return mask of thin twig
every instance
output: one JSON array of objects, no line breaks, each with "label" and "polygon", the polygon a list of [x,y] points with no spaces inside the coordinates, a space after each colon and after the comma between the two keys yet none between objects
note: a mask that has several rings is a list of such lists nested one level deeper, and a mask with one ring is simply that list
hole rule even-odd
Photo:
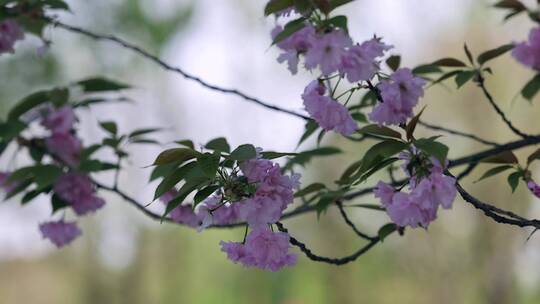
[{"label": "thin twig", "polygon": [[498,143],[486,140],[479,137],[473,134],[470,134],[465,132],[454,130],[447,128],[428,123],[421,120],[418,123],[418,124],[432,130],[442,131],[450,134],[467,138],[489,146],[498,146]]},{"label": "thin twig", "polygon": [[339,210],[342,217],[347,225],[360,237],[364,239],[369,240],[371,241],[377,239],[374,237],[372,237],[366,234],[359,230],[356,226],[350,219],[344,210],[342,202],[338,201],[336,204]]}]

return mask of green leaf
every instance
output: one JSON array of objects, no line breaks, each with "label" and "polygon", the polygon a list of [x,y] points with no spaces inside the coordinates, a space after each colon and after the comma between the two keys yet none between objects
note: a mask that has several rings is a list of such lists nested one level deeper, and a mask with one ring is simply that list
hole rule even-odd
[{"label": "green leaf", "polygon": [[189,194],[197,189],[203,182],[203,180],[201,180],[197,179],[197,180],[188,181],[180,188],[176,197],[168,203],[165,212],[162,217],[164,217],[167,215],[174,209],[182,203]]},{"label": "green leaf", "polygon": [[416,75],[430,74],[435,73],[440,73],[443,71],[442,70],[439,66],[431,64],[424,64],[416,67],[412,70],[412,73]]},{"label": "green leaf", "polygon": [[397,55],[392,55],[394,56],[390,56],[386,61],[386,64],[389,66],[392,71],[397,71],[395,70],[399,69],[401,61],[401,56]]},{"label": "green leaf", "polygon": [[183,179],[184,179],[186,175],[197,168],[196,162],[192,162],[185,165],[184,166],[173,171],[161,181],[162,182],[158,185],[154,194],[154,200],[158,199],[164,194],[170,190]]},{"label": "green leaf", "polygon": [[256,150],[254,146],[250,144],[245,144],[240,146],[233,151],[231,153],[228,158],[234,160],[239,161],[243,161],[252,159],[256,158],[257,154]]},{"label": "green leaf", "polygon": [[87,173],[103,171],[118,169],[118,167],[116,164],[105,162],[103,162],[99,160],[92,160],[88,159],[81,162],[78,167],[79,171]]},{"label": "green leaf", "polygon": [[342,15],[338,15],[340,16],[336,16],[327,20],[326,23],[330,24],[337,28],[339,28],[345,31],[345,33],[348,33],[348,25],[347,17]]},{"label": "green leaf", "polygon": [[378,143],[371,147],[364,155],[362,164],[361,168],[359,172],[363,173],[367,171],[375,166],[386,158],[390,157],[402,151],[408,147],[408,144],[400,141],[389,139]]},{"label": "green leaf", "polygon": [[28,203],[34,199],[42,193],[44,193],[44,191],[29,190],[21,199],[21,204],[24,205]]},{"label": "green leaf", "polygon": [[326,189],[326,187],[324,184],[320,183],[314,183],[298,191],[294,194],[294,197],[302,197],[306,195],[310,194],[314,192],[320,191],[322,189]]},{"label": "green leaf", "polygon": [[322,147],[315,149],[301,152],[288,161],[283,170],[291,169],[294,164],[298,165],[303,166],[309,162],[312,158],[320,156],[329,156],[341,153],[343,152],[339,149],[334,147]]},{"label": "green leaf", "polygon": [[477,62],[481,65],[485,64],[485,63],[502,55],[506,53],[514,48],[514,44],[506,44],[501,46],[494,49],[492,49],[480,54],[477,58]]},{"label": "green leaf", "polygon": [[196,158],[200,153],[194,150],[187,148],[173,148],[164,151],[160,153],[152,165],[163,165],[168,164],[174,162],[184,162],[191,159]]},{"label": "green leaf", "polygon": [[329,11],[331,11],[341,6],[349,3],[354,1],[356,0],[329,0]]},{"label": "green leaf", "polygon": [[499,8],[504,8],[516,10],[525,10],[527,9],[525,5],[519,1],[517,0],[501,0],[503,1],[499,1],[493,6]]},{"label": "green leaf", "polygon": [[494,176],[507,170],[513,168],[513,166],[507,165],[501,165],[503,166],[498,166],[490,169],[487,171],[477,180],[474,182],[478,182],[487,178]]},{"label": "green leaf", "polygon": [[514,153],[511,151],[504,151],[495,155],[484,158],[485,159],[480,160],[481,163],[488,163],[507,164],[517,164],[518,160]]},{"label": "green leaf", "polygon": [[464,71],[460,70],[455,70],[446,73],[442,75],[431,83],[433,84],[437,84],[444,81],[445,80],[455,76],[456,75]]},{"label": "green leaf", "polygon": [[9,121],[12,121],[17,119],[24,114],[30,110],[50,100],[49,91],[39,91],[26,97],[17,103],[10,111],[7,116]]},{"label": "green leaf", "polygon": [[380,126],[376,124],[372,124],[363,127],[357,131],[358,133],[369,134],[378,136],[396,138],[401,139],[401,135],[399,132],[395,131],[394,130],[384,126]]},{"label": "green leaf", "polygon": [[532,162],[535,160],[540,159],[540,148],[538,149],[530,155],[529,156],[527,160],[527,164],[533,163]]},{"label": "green leaf", "polygon": [[39,191],[48,187],[54,184],[58,178],[64,173],[61,168],[55,165],[39,165],[34,167],[32,174],[33,175],[33,179],[37,186],[36,191]]},{"label": "green leaf", "polygon": [[100,122],[100,126],[106,131],[113,135],[116,135],[118,130],[117,128],[117,124],[115,122],[109,121],[103,121],[105,122]]},{"label": "green leaf", "polygon": [[457,59],[447,57],[449,58],[443,58],[435,61],[430,64],[432,65],[444,67],[465,67],[466,65],[465,63]]},{"label": "green leaf", "polygon": [[418,114],[413,117],[407,125],[406,128],[406,134],[407,140],[409,140],[413,138],[413,135],[418,122],[426,107],[425,105]]},{"label": "green leaf", "polygon": [[51,102],[57,107],[60,107],[64,105],[68,102],[69,98],[69,90],[66,88],[56,88],[52,90],[51,90],[49,94]]},{"label": "green leaf", "polygon": [[269,160],[279,158],[286,156],[296,156],[299,154],[297,153],[278,152],[270,151],[266,151],[261,153],[263,159],[267,159]]},{"label": "green leaf", "polygon": [[293,6],[294,4],[294,0],[271,0],[266,4],[264,12],[266,16],[289,8]]},{"label": "green leaf", "polygon": [[449,148],[445,145],[432,139],[427,139],[423,138],[414,141],[414,146],[431,156],[434,156],[441,164],[445,164]]},{"label": "green leaf", "polygon": [[230,151],[230,147],[226,139],[222,137],[211,140],[205,146],[207,149],[219,151],[227,153],[231,152]]},{"label": "green leaf", "polygon": [[150,182],[163,177],[170,175],[173,170],[177,169],[180,164],[181,163],[175,162],[164,165],[159,165],[157,166],[153,169],[149,180]]},{"label": "green leaf", "polygon": [[20,121],[16,120],[12,120],[4,123],[0,123],[0,141],[7,142],[11,141],[13,139],[18,136],[22,131],[26,129],[27,125],[24,123]]},{"label": "green leaf", "polygon": [[195,194],[194,199],[194,206],[198,205],[199,203],[203,201],[218,190],[221,187],[217,185],[211,185],[202,189]]},{"label": "green leaf", "polygon": [[89,92],[93,93],[98,92],[112,91],[116,91],[126,89],[131,87],[128,85],[108,79],[104,78],[97,77],[95,78],[91,78],[76,82],[76,84],[81,86],[85,92]]},{"label": "green leaf", "polygon": [[518,171],[519,172],[515,172],[509,175],[507,180],[512,190],[512,193],[514,193],[517,188],[519,184],[519,180],[522,176],[523,175],[522,173]]},{"label": "green leaf", "polygon": [[178,141],[174,142],[176,143],[183,146],[187,147],[193,150],[194,150],[194,145],[192,141],[190,140],[180,140],[182,141]]},{"label": "green leaf", "polygon": [[470,63],[474,65],[473,58],[472,54],[466,43],[464,43],[464,51]]},{"label": "green leaf", "polygon": [[305,19],[304,17],[291,21],[285,25],[283,31],[280,32],[274,39],[272,45],[276,44],[284,40],[289,37],[296,32],[302,29],[306,26]]},{"label": "green leaf", "polygon": [[395,162],[400,160],[400,158],[394,157],[393,158],[389,158],[385,159],[380,162],[377,163],[369,169],[366,173],[361,176],[359,180],[354,183],[357,184],[361,183],[365,181],[371,176],[380,170],[394,163]]},{"label": "green leaf", "polygon": [[158,132],[162,130],[161,128],[147,128],[143,129],[139,129],[132,132],[127,136],[130,138],[132,138],[152,133]]},{"label": "green leaf", "polygon": [[385,242],[384,241],[386,238],[387,237],[397,230],[397,225],[393,223],[388,223],[380,228],[378,232],[378,236],[381,242]]},{"label": "green leaf", "polygon": [[461,71],[456,75],[455,80],[458,90],[460,88],[474,77],[478,73],[475,71]]},{"label": "green leaf", "polygon": [[298,143],[297,146],[299,146],[308,138],[317,130],[319,126],[318,125],[314,120],[308,120],[305,126],[305,130]]},{"label": "green leaf", "polygon": [[521,95],[526,99],[529,101],[533,101],[532,100],[540,90],[540,74],[537,74],[527,83],[521,91]]},{"label": "green leaf", "polygon": [[53,194],[51,198],[51,202],[53,214],[57,211],[70,206],[71,205],[67,202],[61,199],[58,195],[54,194]]},{"label": "green leaf", "polygon": [[220,158],[219,154],[203,153],[205,154],[200,154],[197,158],[198,164],[204,173],[209,177],[215,177],[216,174],[219,167],[219,164]]}]

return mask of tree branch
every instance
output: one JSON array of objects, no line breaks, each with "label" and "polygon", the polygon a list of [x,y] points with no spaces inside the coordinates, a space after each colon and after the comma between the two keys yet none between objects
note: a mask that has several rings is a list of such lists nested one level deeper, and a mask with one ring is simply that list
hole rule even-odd
[{"label": "tree branch", "polygon": [[485,145],[494,146],[498,146],[498,143],[497,143],[483,139],[473,134],[471,134],[459,131],[446,128],[428,123],[423,121],[419,121],[418,124],[423,126],[429,129],[434,130],[445,132],[450,134],[467,138],[476,141]]}]

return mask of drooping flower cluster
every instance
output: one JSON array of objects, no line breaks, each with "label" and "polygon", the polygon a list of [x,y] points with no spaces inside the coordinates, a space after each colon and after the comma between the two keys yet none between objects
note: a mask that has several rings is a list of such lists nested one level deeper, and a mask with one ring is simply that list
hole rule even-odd
[{"label": "drooping flower cluster", "polygon": [[455,179],[444,174],[444,169],[436,159],[429,159],[425,158],[420,160],[416,159],[414,162],[420,164],[419,167],[411,168],[412,163],[411,159],[421,157],[421,154],[414,152],[401,155],[407,159],[403,167],[409,178],[409,186],[410,192],[397,191],[390,185],[380,181],[374,191],[375,197],[379,198],[387,213],[393,222],[401,227],[409,226],[413,228],[420,226],[426,228],[432,221],[436,219],[439,206],[441,206],[445,209],[450,209],[457,193],[455,185]]},{"label": "drooping flower cluster", "polygon": [[531,30],[529,34],[529,39],[528,41],[517,44],[513,50],[512,54],[515,59],[524,65],[536,70],[540,72],[540,26]]},{"label": "drooping flower cluster", "polygon": [[[319,32],[313,25],[306,23],[305,27],[275,44],[284,52],[278,56],[278,63],[287,62],[288,68],[292,74],[296,74],[298,70],[298,66],[301,54],[305,57],[305,68],[309,70],[319,68],[323,75],[329,75],[336,72],[346,77],[352,83],[371,79],[379,69],[379,63],[378,58],[382,57],[385,51],[392,48],[375,38],[368,40],[360,44],[353,44],[353,42],[346,32],[341,29],[336,29],[329,31]],[[282,27],[278,25],[273,29],[272,34],[273,40],[283,31]]]},{"label": "drooping flower cluster", "polygon": [[63,220],[56,221],[46,222],[39,225],[39,228],[43,236],[47,238],[54,244],[59,248],[67,245],[82,234],[81,230],[78,227],[75,222],[66,222]]},{"label": "drooping flower cluster", "polygon": [[342,134],[343,135],[350,135],[357,129],[357,125],[345,106],[328,96],[325,96],[326,91],[326,87],[317,80],[313,80],[306,88],[302,96],[306,110],[315,121],[325,130],[333,130]]},{"label": "drooping flower cluster", "polygon": [[282,232],[272,232],[268,227],[260,227],[252,230],[247,236],[245,243],[237,242],[221,242],[222,251],[226,253],[229,259],[235,263],[240,263],[247,267],[256,267],[271,271],[277,271],[286,266],[294,266],[297,260],[297,256],[293,254],[289,253],[289,235]]},{"label": "drooping flower cluster", "polygon": [[527,183],[527,186],[530,191],[538,198],[540,198],[540,185],[538,185],[535,181],[531,180],[530,179]]},{"label": "drooping flower cluster", "polygon": [[406,120],[414,116],[413,109],[418,102],[419,98],[424,95],[423,87],[426,81],[413,75],[410,69],[403,68],[398,70],[391,75],[390,79],[382,81],[378,86],[382,101],[375,106],[369,116],[370,120],[376,122],[380,125],[397,125],[406,123]]},{"label": "drooping flower cluster", "polygon": [[261,159],[255,159],[243,162],[240,167],[249,183],[254,183],[258,186],[255,194],[251,197],[232,204],[229,208],[239,208],[233,210],[240,220],[246,221],[252,230],[247,237],[244,243],[230,242],[221,242],[222,249],[234,263],[238,262],[247,267],[256,267],[272,271],[276,271],[285,266],[291,266],[295,264],[296,258],[294,254],[289,253],[289,237],[286,233],[270,231],[267,226],[275,223],[279,220],[287,206],[293,202],[294,189],[299,186],[299,175],[287,176],[283,175],[279,165],[269,160]]},{"label": "drooping flower cluster", "polygon": [[16,21],[11,19],[8,19],[0,22],[0,54],[5,53],[14,53],[14,46],[16,41],[24,39],[24,33],[21,29]]},{"label": "drooping flower cluster", "polygon": [[[39,110],[41,121],[41,125],[50,131],[50,135],[45,139],[45,145],[48,151],[55,159],[59,163],[69,167],[69,172],[65,173],[58,178],[55,183],[53,189],[55,195],[72,209],[76,215],[83,216],[96,211],[105,205],[105,201],[96,195],[96,188],[89,176],[72,170],[79,165],[82,148],[82,143],[76,136],[74,129],[74,125],[76,121],[76,117],[72,108],[68,106],[58,108],[48,105]],[[43,237],[48,239],[57,246],[61,247],[68,244],[81,234],[81,232],[74,222],[66,222],[60,220],[55,222],[51,221],[40,225],[40,230]]]},{"label": "drooping flower cluster", "polygon": [[90,178],[86,175],[78,173],[66,173],[58,178],[54,186],[54,192],[63,200],[68,203],[77,215],[82,216],[94,212],[105,205],[105,201],[97,196],[95,187]]},{"label": "drooping flower cluster", "polygon": [[50,131],[51,135],[44,140],[48,151],[68,166],[76,166],[80,160],[80,155],[82,148],[82,143],[75,135],[73,131],[73,127],[76,120],[72,107],[65,106],[57,109],[51,107],[43,111],[43,116],[42,125]]}]

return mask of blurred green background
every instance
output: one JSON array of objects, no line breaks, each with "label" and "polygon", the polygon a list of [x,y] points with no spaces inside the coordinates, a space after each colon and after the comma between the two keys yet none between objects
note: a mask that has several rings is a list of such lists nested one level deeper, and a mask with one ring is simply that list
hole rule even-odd
[{"label": "blurred green background", "polygon": [[[14,200],[0,204],[0,304],[23,303],[235,303],[416,303],[540,303],[540,237],[525,241],[530,231],[495,224],[458,198],[452,211],[443,211],[427,232],[421,229],[408,230],[404,237],[393,236],[354,263],[339,267],[312,262],[300,254],[298,266],[275,273],[243,268],[228,262],[219,249],[219,240],[240,240],[243,230],[197,232],[169,225],[152,222],[114,196],[106,196],[109,205],[97,215],[82,219],[84,235],[71,246],[59,251],[40,239],[35,223],[46,220],[50,212],[46,199],[21,209]],[[11,104],[32,91],[94,75],[104,75],[135,84],[136,89],[129,93],[137,105],[106,106],[83,114],[80,131],[90,143],[101,135],[94,130],[95,120],[117,119],[124,131],[145,124],[170,127],[161,140],[166,142],[190,137],[199,143],[216,136],[227,136],[234,143],[252,142],[265,148],[292,150],[302,130],[302,122],[229,97],[206,91],[176,75],[168,73],[134,55],[111,44],[95,42],[58,29],[50,29],[47,34],[54,42],[46,58],[36,56],[37,40],[29,39],[18,45],[17,55],[0,57],[0,112],[4,114]],[[70,1],[73,13],[61,15],[62,20],[104,33],[114,34],[141,45],[146,49],[215,83],[242,88],[273,103],[292,109],[301,109],[300,92],[312,76],[308,74],[293,77],[275,62],[276,50],[270,48],[269,33],[274,21],[262,17],[263,0],[153,0],[81,1]],[[489,8],[492,1],[451,0],[371,1],[359,0],[341,10],[349,15],[351,33],[360,41],[376,33],[403,55],[405,65],[411,66],[448,56],[464,58],[462,47],[465,40],[475,53],[513,41],[523,40],[532,24],[522,17],[503,25],[501,13]],[[428,106],[424,117],[426,121],[482,135],[491,140],[505,142],[514,139],[472,84],[457,92],[453,82],[444,86],[430,88],[422,102]],[[315,252],[329,256],[343,256],[355,251],[362,243],[340,220],[336,210],[331,209],[318,222],[314,213],[285,222],[292,234],[307,243]],[[540,109],[515,96],[531,73],[506,56],[492,64],[495,75],[487,81],[501,106],[522,130],[533,133],[539,130]],[[531,217],[540,217],[540,202],[532,198],[522,184],[513,196],[503,176],[476,184],[472,182],[489,167],[481,166],[463,183],[470,191],[484,200]],[[347,154],[314,162],[303,174],[304,185],[316,180],[332,183],[349,163],[359,158],[368,146],[355,145],[328,135],[324,143],[339,145]],[[122,186],[144,202],[149,199],[153,187],[145,185],[149,170],[144,168],[159,149],[140,148],[136,153],[128,172],[121,176]],[[388,220],[384,214],[347,208],[352,218],[361,228],[373,232]],[[466,139],[445,136],[442,140],[451,147],[451,158],[486,148]],[[369,195],[356,202],[375,203]],[[523,159],[531,149],[525,149],[517,154]],[[428,130],[418,130],[426,135],[437,135]],[[11,165],[7,159],[2,161],[3,168]]]}]

